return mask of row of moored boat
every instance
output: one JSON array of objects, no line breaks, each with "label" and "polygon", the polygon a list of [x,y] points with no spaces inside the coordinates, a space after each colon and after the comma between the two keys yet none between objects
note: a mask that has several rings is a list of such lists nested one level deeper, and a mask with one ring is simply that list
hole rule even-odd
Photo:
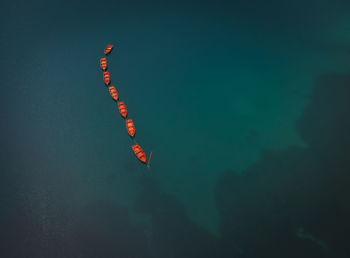
[{"label": "row of moored boat", "polygon": [[[121,116],[125,119],[126,123],[126,127],[127,131],[130,136],[130,137],[134,138],[136,132],[135,127],[135,126],[132,119],[128,118],[128,115],[126,106],[124,102],[119,100],[119,96],[117,90],[115,86],[111,86],[111,79],[110,74],[107,68],[108,68],[106,56],[102,58],[100,58],[100,64],[101,68],[103,71],[103,79],[105,84],[108,88],[109,92],[111,96],[117,103],[118,109]],[[146,163],[146,155],[144,151],[142,149],[139,144],[135,143],[135,144],[131,146],[133,151],[136,156],[141,162]],[[112,50],[114,45],[107,45],[103,53],[107,56]],[[152,153],[153,152],[151,152],[150,157]]]}]

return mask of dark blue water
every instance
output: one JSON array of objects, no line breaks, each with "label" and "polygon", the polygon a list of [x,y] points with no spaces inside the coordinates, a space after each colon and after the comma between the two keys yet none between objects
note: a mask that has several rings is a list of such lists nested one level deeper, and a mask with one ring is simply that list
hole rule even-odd
[{"label": "dark blue water", "polygon": [[[221,257],[349,257],[350,213],[349,115],[350,77],[350,3],[344,0],[328,1],[268,1],[199,2],[183,1],[125,2],[69,1],[34,2],[14,1],[1,3],[1,135],[0,221],[1,227],[1,257]],[[137,160],[131,149],[133,142],[126,133],[125,124],[102,79],[99,60],[107,43],[116,46],[107,58],[112,81],[136,126],[136,140],[148,155],[153,152],[150,170]]]}]

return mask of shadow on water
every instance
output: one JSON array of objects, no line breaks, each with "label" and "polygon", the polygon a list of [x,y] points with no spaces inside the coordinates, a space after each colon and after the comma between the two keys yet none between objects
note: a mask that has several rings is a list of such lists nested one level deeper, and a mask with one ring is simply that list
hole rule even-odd
[{"label": "shadow on water", "polygon": [[172,195],[162,192],[157,182],[153,178],[144,178],[143,185],[143,189],[135,203],[135,208],[138,212],[146,214],[150,216],[151,231],[150,238],[150,248],[154,257],[214,257],[215,253],[215,248],[217,240],[213,235],[190,220],[183,205]]},{"label": "shadow on water", "polygon": [[348,156],[350,145],[349,129],[350,121],[349,111],[350,107],[350,74],[329,74],[319,78],[315,84],[313,96],[297,123],[297,130],[309,146],[307,148],[291,147],[282,151],[264,151],[260,160],[247,169],[241,176],[236,174],[232,171],[223,172],[216,187],[215,196],[221,219],[222,249],[230,253],[234,246],[238,246],[242,251],[242,257],[349,257],[350,253],[347,241],[350,231],[350,189],[350,166]]}]

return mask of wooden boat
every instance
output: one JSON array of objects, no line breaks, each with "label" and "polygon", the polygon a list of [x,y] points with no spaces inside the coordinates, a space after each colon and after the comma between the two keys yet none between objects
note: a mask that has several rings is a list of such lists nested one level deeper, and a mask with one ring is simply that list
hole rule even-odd
[{"label": "wooden boat", "polygon": [[126,118],[127,116],[127,110],[124,102],[123,101],[119,101],[121,102],[118,102],[118,108],[120,113],[122,117]]},{"label": "wooden boat", "polygon": [[111,95],[113,99],[117,101],[119,97],[116,89],[114,86],[110,86],[108,87],[109,89],[110,95]]},{"label": "wooden boat", "polygon": [[107,45],[105,49],[104,50],[105,55],[106,55],[110,53],[113,47],[113,45]]},{"label": "wooden boat", "polygon": [[134,144],[136,145],[132,145],[132,148],[136,156],[141,162],[145,163],[146,161],[146,157],[145,153],[138,144]]},{"label": "wooden boat", "polygon": [[135,133],[135,127],[133,122],[132,119],[127,119],[126,122],[126,126],[128,134],[132,137],[134,137]]},{"label": "wooden boat", "polygon": [[106,58],[100,58],[100,65],[102,70],[105,71],[107,68],[107,62]]},{"label": "wooden boat", "polygon": [[103,72],[103,79],[106,85],[108,85],[110,82],[111,81],[109,72],[108,71],[104,71],[106,72]]}]

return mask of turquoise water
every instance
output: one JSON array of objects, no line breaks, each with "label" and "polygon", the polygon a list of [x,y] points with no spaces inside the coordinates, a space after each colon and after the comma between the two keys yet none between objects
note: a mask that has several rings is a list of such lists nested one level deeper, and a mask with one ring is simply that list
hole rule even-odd
[{"label": "turquoise water", "polygon": [[[35,257],[198,257],[206,254],[212,257],[286,257],[282,248],[272,251],[271,246],[294,246],[295,252],[314,257],[346,257],[350,254],[339,236],[349,230],[347,194],[349,162],[341,156],[348,150],[348,104],[350,61],[350,7],[347,1],[296,1],[292,3],[274,1],[245,3],[177,2],[138,3],[98,2],[74,3],[5,3],[1,66],[3,77],[1,141],[5,147],[2,151],[2,180],[3,220],[7,227],[3,235],[8,257],[25,257],[21,252],[13,251],[14,242]],[[150,170],[138,162],[131,150],[132,140],[127,136],[124,123],[104,84],[98,62],[107,43],[116,47],[107,58],[112,81],[136,126],[136,140],[147,153],[153,152]],[[338,211],[340,218],[332,230],[326,225],[322,231],[319,225],[334,218],[322,209]],[[318,205],[317,192],[323,197],[323,209]],[[189,248],[186,235],[194,244]],[[138,253],[129,246],[137,246]]]}]

